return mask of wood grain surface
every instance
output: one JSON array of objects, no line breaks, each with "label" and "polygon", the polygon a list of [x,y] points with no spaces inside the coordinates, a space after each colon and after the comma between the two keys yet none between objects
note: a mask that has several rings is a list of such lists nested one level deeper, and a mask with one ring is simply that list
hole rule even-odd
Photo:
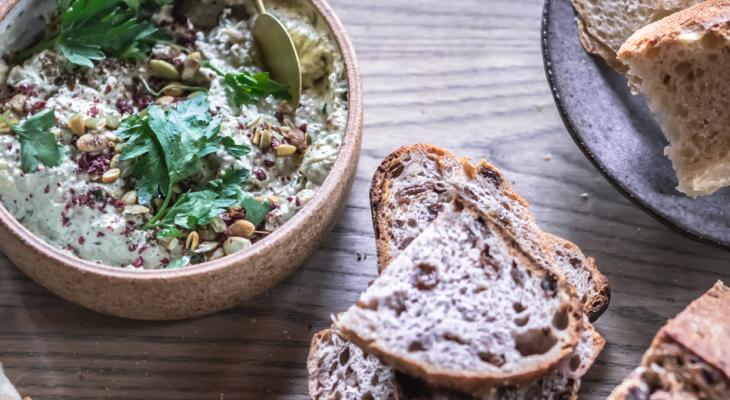
[{"label": "wood grain surface", "polygon": [[0,259],[0,360],[22,393],[35,399],[306,399],[305,360],[311,335],[328,324],[330,314],[349,307],[376,273],[373,235],[367,193],[371,177],[381,159],[403,143],[431,142],[473,157],[484,157],[502,169],[514,183],[517,190],[530,201],[540,224],[546,229],[574,241],[597,260],[613,285],[613,303],[596,325],[608,341],[607,347],[584,381],[581,399],[602,399],[636,365],[658,327],[719,279],[730,281],[728,253],[683,239],[635,208],[602,179],[570,139],[557,114],[544,77],[540,49],[540,0],[374,0],[331,0],[348,30],[358,53],[365,86],[366,125],[363,152],[355,186],[339,222],[314,256],[294,275],[277,288],[247,304],[213,316],[189,321],[166,323],[133,322],[95,314],[53,296],[19,272],[4,257]]}]

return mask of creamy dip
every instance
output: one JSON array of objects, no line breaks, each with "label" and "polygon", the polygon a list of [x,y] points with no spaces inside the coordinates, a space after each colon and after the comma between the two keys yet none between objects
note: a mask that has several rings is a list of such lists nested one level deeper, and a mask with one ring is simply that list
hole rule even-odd
[{"label": "creamy dip", "polygon": [[[144,112],[150,102],[164,105],[186,100],[192,90],[155,97],[145,89],[144,81],[155,91],[168,84],[150,68],[150,59],[162,60],[181,69],[190,52],[197,51],[221,72],[261,71],[250,30],[254,9],[233,1],[221,9],[215,9],[211,2],[196,2],[189,7],[182,7],[189,19],[179,17],[180,10],[167,5],[150,19],[170,33],[177,45],[156,44],[148,58],[136,61],[109,58],[95,63],[95,68],[71,68],[67,60],[55,50],[43,50],[21,64],[8,67],[2,111],[20,121],[42,110],[53,109],[57,126],[52,130],[62,145],[63,159],[58,167],[40,166],[37,171],[25,173],[21,170],[19,138],[3,125],[0,143],[5,149],[0,156],[0,198],[7,209],[28,229],[55,247],[86,260],[109,265],[139,269],[164,268],[182,257],[196,263],[220,257],[228,253],[244,249],[286,222],[313,197],[332,167],[342,140],[347,117],[347,89],[343,61],[329,30],[317,15],[305,5],[291,2],[268,4],[269,10],[285,24],[295,42],[301,62],[304,88],[299,108],[293,111],[282,101],[270,96],[256,103],[235,107],[226,95],[221,78],[208,67],[199,69],[205,83],[211,114],[221,119],[220,136],[229,137],[237,144],[251,147],[248,155],[234,156],[222,147],[207,157],[195,179],[200,181],[214,179],[230,168],[250,170],[250,177],[241,188],[270,206],[270,210],[254,233],[230,249],[224,245],[230,236],[230,226],[242,217],[240,211],[233,208],[210,223],[195,229],[196,244],[191,244],[190,231],[183,231],[179,238],[159,237],[154,229],[143,229],[160,203],[136,204],[133,180],[123,173],[128,164],[118,158],[125,144],[117,135],[120,120]],[[89,134],[104,142],[103,150],[81,151],[83,136],[72,130],[73,121],[80,118],[86,123],[83,135]],[[277,155],[276,146],[289,143],[291,131],[304,135],[305,146],[298,146],[295,155]],[[104,176],[111,169],[121,169],[121,176],[112,181]]]}]

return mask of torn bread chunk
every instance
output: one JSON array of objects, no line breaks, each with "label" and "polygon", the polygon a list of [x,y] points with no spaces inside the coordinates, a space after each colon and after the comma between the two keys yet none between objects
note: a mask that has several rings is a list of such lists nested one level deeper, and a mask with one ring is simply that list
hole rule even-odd
[{"label": "torn bread chunk", "polygon": [[677,189],[691,197],[709,195],[721,188],[730,185],[730,112],[730,99],[725,89],[730,79],[730,70],[724,66],[730,61],[730,29],[730,0],[709,0],[658,21],[641,29],[631,36],[621,48],[618,56],[629,68],[630,84],[634,90],[647,96],[669,143],[665,150],[676,172],[678,180]]},{"label": "torn bread chunk", "polygon": [[441,211],[447,209],[455,196],[461,196],[471,199],[481,211],[493,215],[504,223],[505,227],[523,247],[527,249],[540,264],[562,274],[576,289],[585,306],[584,311],[593,322],[606,310],[610,300],[610,291],[608,280],[598,269],[593,259],[584,255],[576,245],[559,237],[545,233],[536,224],[526,201],[513,191],[507,179],[492,165],[484,161],[475,165],[464,159],[460,159],[449,151],[429,144],[416,144],[403,147],[394,152],[383,161],[374,175],[370,192],[373,223],[376,237],[379,269],[383,269],[396,257],[432,222]]},{"label": "torn bread chunk", "polygon": [[626,67],[615,57],[622,44],[635,32],[646,25],[696,4],[703,0],[571,0],[577,14],[576,18],[581,42],[586,50],[605,59],[610,66],[620,72],[625,72]]},{"label": "torn bread chunk", "polygon": [[730,336],[730,323],[726,312],[730,309],[730,289],[719,281],[709,291],[692,303],[674,319],[669,321],[658,333],[644,356],[640,365],[609,396],[609,400],[639,400],[688,399],[718,400],[730,398],[730,346],[727,341]]},{"label": "torn bread chunk", "polygon": [[381,274],[361,296],[359,300],[335,321],[339,333],[345,338],[399,370],[433,385],[452,388],[468,393],[479,393],[496,385],[524,384],[545,375],[574,352],[582,327],[582,308],[573,288],[561,276],[537,264],[500,225],[498,221],[478,211],[466,201],[457,200],[457,206],[441,213]]}]

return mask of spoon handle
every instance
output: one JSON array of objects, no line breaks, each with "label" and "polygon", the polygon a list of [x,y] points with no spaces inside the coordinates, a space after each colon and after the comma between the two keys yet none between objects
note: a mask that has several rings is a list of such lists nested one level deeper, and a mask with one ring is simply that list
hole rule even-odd
[{"label": "spoon handle", "polygon": [[263,14],[266,13],[266,10],[263,4],[263,1],[261,0],[254,0],[254,4],[259,14]]}]

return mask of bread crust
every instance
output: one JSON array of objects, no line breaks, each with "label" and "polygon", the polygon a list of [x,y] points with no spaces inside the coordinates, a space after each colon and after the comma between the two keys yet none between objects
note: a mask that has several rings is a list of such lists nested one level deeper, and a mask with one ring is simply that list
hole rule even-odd
[{"label": "bread crust", "polygon": [[[458,160],[457,156],[449,151],[431,144],[414,144],[401,147],[386,157],[377,169],[373,177],[370,191],[371,213],[376,241],[378,268],[380,272],[391,262],[394,257],[391,251],[393,239],[389,231],[389,215],[385,208],[391,195],[389,182],[399,177],[399,167],[403,165],[403,159],[414,153],[423,153],[437,160],[449,159]],[[587,258],[592,279],[592,291],[594,295],[588,298],[584,306],[584,311],[591,321],[596,321],[609,305],[611,292],[608,280],[599,270],[593,258]],[[498,169],[486,161],[482,160],[477,165],[495,173],[503,183],[504,195],[528,208],[529,204],[526,200],[513,191],[507,180]],[[542,233],[544,241],[543,245],[546,254],[554,259],[551,248],[552,241],[558,240],[564,245],[575,249],[580,252],[578,246],[566,240],[550,234]],[[562,275],[560,268],[550,268]]]},{"label": "bread crust", "polygon": [[587,52],[598,56],[604,59],[609,66],[616,71],[622,74],[629,68],[618,59],[615,51],[605,43],[596,38],[593,34],[591,34],[583,17],[587,11],[582,6],[578,0],[570,0],[577,12],[576,19],[579,37],[582,45]]},{"label": "bread crust", "polygon": [[730,39],[730,27],[727,22],[730,18],[730,0],[707,0],[648,25],[638,30],[623,44],[618,52],[618,59],[625,62],[649,50],[676,42],[684,32],[694,32],[702,36],[711,33],[715,34],[726,39]]},{"label": "bread crust", "polygon": [[667,336],[691,351],[706,362],[722,372],[730,380],[730,347],[727,342],[730,338],[730,317],[727,313],[730,309],[730,289],[721,282],[717,281],[714,286],[701,297],[694,301],[674,319],[669,322],[663,330]]},{"label": "bread crust", "polygon": [[563,298],[561,303],[569,306],[569,323],[566,329],[569,333],[568,339],[564,341],[556,356],[550,360],[546,360],[533,368],[519,373],[493,372],[482,372],[478,373],[466,372],[455,373],[433,369],[426,365],[406,359],[388,351],[373,340],[366,339],[342,322],[339,315],[335,320],[335,326],[342,337],[360,347],[366,352],[375,356],[386,364],[409,375],[417,377],[434,386],[450,388],[478,396],[498,386],[525,384],[543,376],[558,365],[563,360],[573,354],[583,328],[583,319],[582,306],[573,288],[563,277],[548,269],[541,266],[517,244],[513,237],[501,227],[500,222],[470,206],[469,199],[462,199],[467,204],[463,212],[471,212],[485,220],[491,232],[500,236],[503,243],[514,243],[513,256],[520,260],[520,264],[532,271],[531,278],[550,275],[555,277],[557,286],[556,293]]},{"label": "bread crust", "polygon": [[721,378],[730,384],[730,346],[728,346],[728,337],[730,337],[730,319],[726,313],[730,308],[730,289],[719,280],[714,286],[699,298],[695,300],[679,314],[658,331],[651,344],[644,355],[640,366],[636,369],[618,386],[608,398],[610,400],[626,400],[638,397],[638,393],[647,396],[642,398],[649,398],[650,390],[649,385],[644,381],[643,373],[651,368],[653,360],[662,347],[668,345],[678,346],[682,353],[690,355],[692,359],[698,359],[715,369],[724,376]]}]

